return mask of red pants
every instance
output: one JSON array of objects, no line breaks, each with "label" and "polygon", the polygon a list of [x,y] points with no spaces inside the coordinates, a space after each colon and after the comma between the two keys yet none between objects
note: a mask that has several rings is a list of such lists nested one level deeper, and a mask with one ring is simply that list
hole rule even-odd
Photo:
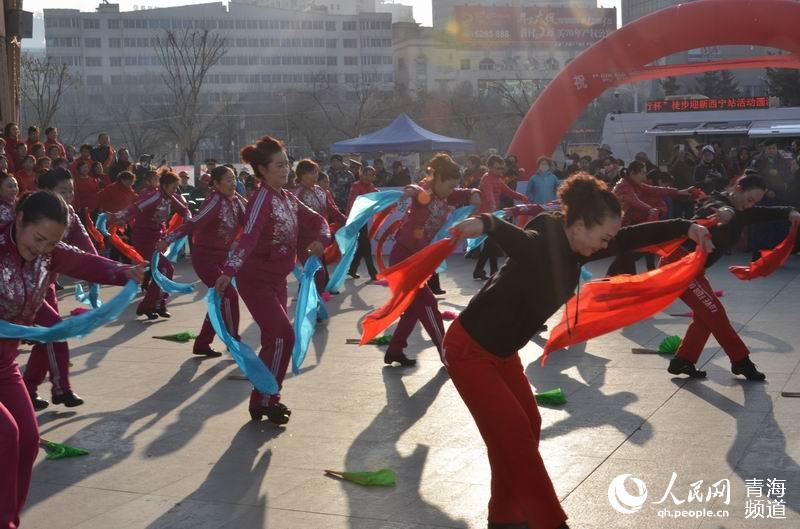
[{"label": "red pants", "polygon": [[[281,280],[269,279],[256,271],[244,271],[236,277],[241,297],[259,327],[261,335],[261,349],[259,356],[275,377],[280,387],[284,379],[294,345],[294,332],[287,313],[287,283],[285,278]],[[270,402],[280,402],[280,394],[273,395],[263,394],[254,389],[251,394],[250,407],[267,406]]]},{"label": "red pants", "polygon": [[[697,362],[709,338],[712,334],[733,363],[749,356],[749,350],[732,326],[722,305],[704,274],[697,277],[679,298],[693,310],[693,317],[676,355],[693,363]],[[662,262],[668,263],[678,259],[688,254],[685,250],[679,249]]]},{"label": "red pants", "polygon": [[[226,254],[216,255],[205,253],[196,247],[191,256],[193,266],[198,276],[208,288],[212,288],[221,273],[221,268],[226,259]],[[239,339],[239,301],[236,289],[230,286],[223,295],[221,301],[221,311],[223,320],[228,331],[234,338]],[[194,350],[203,350],[209,348],[215,336],[215,332],[206,313],[199,335],[194,342]]]},{"label": "red pants", "polygon": [[[137,230],[133,227],[131,237],[132,245],[143,258],[148,261],[152,259],[156,244],[160,238],[160,233],[147,230]],[[154,281],[151,280],[146,288],[145,295],[137,308],[143,311],[151,311],[163,308],[166,308],[166,302],[168,294],[161,291]],[[158,270],[167,277],[172,279],[174,274],[174,268],[171,262],[162,255],[159,260]]]},{"label": "red pants", "polygon": [[[392,336],[387,352],[403,352],[407,345],[407,340],[418,320],[423,326],[441,355],[444,332],[444,326],[442,316],[438,308],[438,303],[430,288],[425,284],[418,291],[413,301],[402,315]],[[395,245],[392,250],[389,263],[393,266],[413,254],[401,246]]]},{"label": "red pants", "polygon": [[[71,386],[69,378],[69,348],[67,342],[55,342],[43,344],[38,343],[33,346],[30,357],[23,376],[24,383],[29,393],[37,393],[38,386],[44,382],[49,371],[52,395],[62,395],[71,391]],[[58,311],[57,299],[54,285],[51,283],[46,294],[45,300],[36,315],[34,323],[44,327],[50,327],[62,321]]]},{"label": "red pants", "polygon": [[491,497],[489,503],[489,523],[526,523],[533,529],[554,529],[567,520],[538,450],[541,420],[532,390],[517,354],[504,358],[493,355],[473,340],[457,318],[449,328],[444,340],[443,359],[455,386],[471,413],[486,445],[491,468]]},{"label": "red pants", "polygon": [[39,432],[36,418],[32,405],[15,360],[18,353],[19,342],[15,340],[0,340],[0,529],[15,529],[19,524],[19,516],[28,494],[32,470],[38,451]]},{"label": "red pants", "polygon": [[688,288],[680,297],[693,311],[693,318],[680,345],[677,356],[696,364],[709,338],[712,334],[733,363],[749,356],[749,350],[730,323],[724,308],[714,292],[705,275],[701,275],[691,283]]}]

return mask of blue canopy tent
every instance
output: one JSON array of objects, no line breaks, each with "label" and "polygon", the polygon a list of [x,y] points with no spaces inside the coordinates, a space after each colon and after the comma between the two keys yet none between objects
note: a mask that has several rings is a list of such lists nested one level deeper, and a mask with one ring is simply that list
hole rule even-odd
[{"label": "blue canopy tent", "polygon": [[384,129],[352,139],[338,142],[332,145],[331,152],[340,154],[353,153],[397,152],[414,152],[453,151],[465,152],[473,150],[474,145],[473,141],[454,138],[436,134],[421,127],[403,113]]}]

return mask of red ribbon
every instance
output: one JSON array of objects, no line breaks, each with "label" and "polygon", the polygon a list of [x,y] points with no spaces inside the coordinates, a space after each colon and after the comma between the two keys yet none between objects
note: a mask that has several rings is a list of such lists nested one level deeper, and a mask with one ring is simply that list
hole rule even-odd
[{"label": "red ribbon", "polygon": [[85,211],[85,224],[88,232],[97,245],[98,249],[103,250],[105,249],[105,243],[103,235],[99,231],[96,227],[87,208]]},{"label": "red ribbon", "polygon": [[794,223],[788,235],[784,240],[771,250],[762,250],[760,258],[748,266],[730,266],[728,270],[741,280],[751,280],[760,277],[767,277],[783,265],[788,259],[793,251],[799,226],[800,224]]},{"label": "red ribbon", "polygon": [[119,228],[113,225],[109,230],[111,235],[110,239],[115,248],[126,257],[136,264],[140,264],[145,262],[142,256],[138,253],[136,249],[122,240],[118,232]]},{"label": "red ribbon", "polygon": [[398,219],[389,226],[380,237],[376,247],[376,259],[379,271],[384,272],[387,268],[383,259],[383,248],[384,244],[389,237],[397,232],[402,224],[403,219]]}]

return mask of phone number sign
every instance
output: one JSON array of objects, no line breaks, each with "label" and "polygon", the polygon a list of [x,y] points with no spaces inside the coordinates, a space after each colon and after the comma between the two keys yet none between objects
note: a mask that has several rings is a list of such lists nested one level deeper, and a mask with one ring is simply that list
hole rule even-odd
[{"label": "phone number sign", "polygon": [[646,111],[651,113],[668,112],[684,112],[718,110],[755,109],[766,109],[770,107],[769,101],[769,97],[737,97],[735,98],[688,99],[658,100],[648,100],[646,104]]}]

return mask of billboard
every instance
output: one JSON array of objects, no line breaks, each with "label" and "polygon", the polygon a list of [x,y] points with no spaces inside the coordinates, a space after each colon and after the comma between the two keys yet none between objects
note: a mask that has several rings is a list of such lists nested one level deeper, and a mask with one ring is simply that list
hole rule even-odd
[{"label": "billboard", "polygon": [[616,10],[612,8],[577,8],[538,6],[505,6],[498,7],[456,6],[450,28],[459,40],[467,44],[485,46],[517,46],[524,45],[535,47],[575,50],[587,48],[616,29]]},{"label": "billboard", "polygon": [[653,100],[648,100],[646,104],[646,111],[650,113],[667,112],[689,112],[698,111],[721,110],[750,109],[763,109],[770,108],[769,97],[733,97],[731,98],[689,99]]}]

